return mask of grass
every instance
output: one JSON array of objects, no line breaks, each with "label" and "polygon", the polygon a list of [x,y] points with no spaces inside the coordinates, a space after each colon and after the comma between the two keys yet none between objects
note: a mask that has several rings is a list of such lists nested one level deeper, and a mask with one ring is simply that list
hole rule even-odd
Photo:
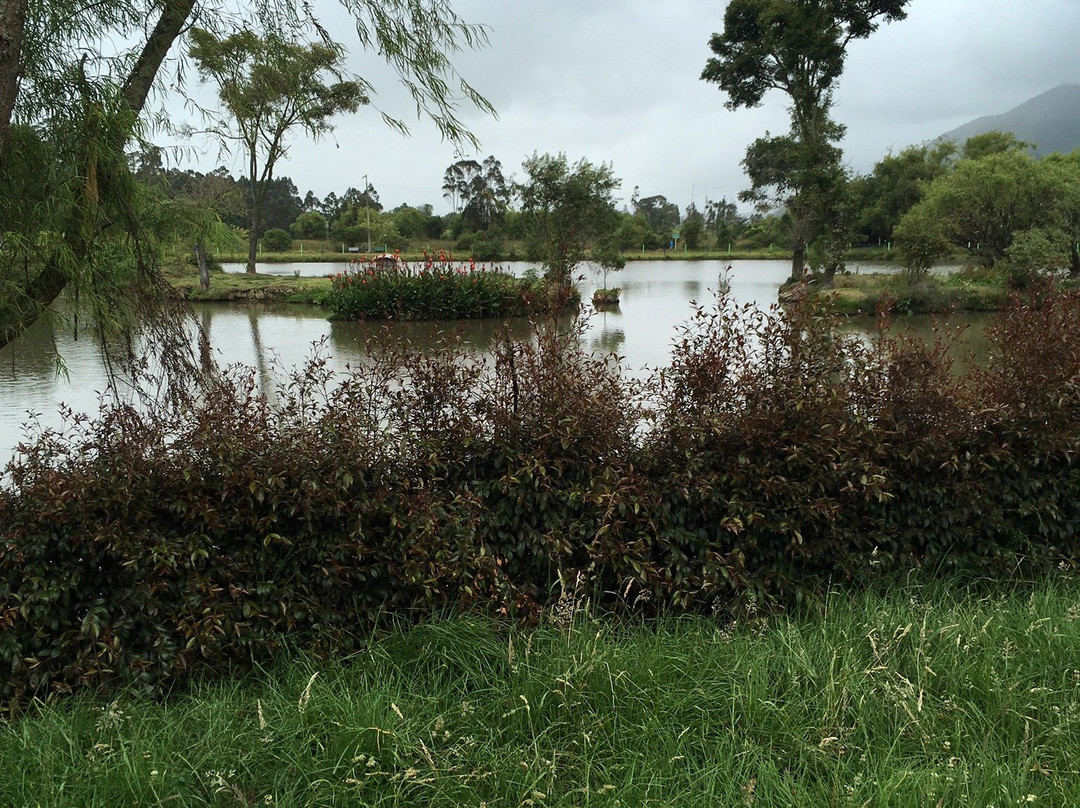
[{"label": "grass", "polygon": [[903,272],[892,274],[869,273],[836,276],[832,287],[824,292],[836,313],[848,315],[873,315],[884,302],[890,302],[898,314],[927,314],[950,310],[979,312],[996,311],[1006,302],[1009,292],[1002,277],[991,277],[987,272],[979,270],[966,270],[943,275],[930,275],[912,279]]},{"label": "grass", "polygon": [[1080,803],[1080,582],[1065,576],[1028,586],[963,587],[919,582],[874,593],[835,592],[816,613],[737,622],[699,617],[632,625],[578,616],[571,626],[516,629],[468,618],[446,619],[373,639],[365,653],[328,663],[297,655],[246,679],[207,684],[159,703],[131,691],[108,703],[85,696],[38,710],[0,728],[0,804],[16,806],[752,806],[1062,806]]},{"label": "grass", "polygon": [[331,280],[327,277],[286,277],[261,274],[233,273],[214,271],[210,273],[210,290],[204,290],[200,287],[197,272],[193,267],[170,267],[163,273],[173,286],[194,301],[210,302],[257,301],[272,301],[318,305],[324,305],[331,290]]}]

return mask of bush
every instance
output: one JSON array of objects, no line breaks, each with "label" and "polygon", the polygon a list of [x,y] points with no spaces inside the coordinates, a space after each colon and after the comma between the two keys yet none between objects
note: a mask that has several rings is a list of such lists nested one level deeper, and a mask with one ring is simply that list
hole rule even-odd
[{"label": "bush", "polygon": [[264,249],[276,252],[283,252],[289,249],[292,245],[292,237],[287,231],[276,228],[270,228],[262,236],[261,243]]},{"label": "bush", "polygon": [[518,316],[544,310],[547,305],[541,285],[533,281],[522,280],[498,269],[431,258],[417,264],[378,265],[374,262],[355,263],[355,270],[334,276],[329,301],[333,317],[339,319],[451,319]]},{"label": "bush", "polygon": [[821,596],[831,584],[917,564],[989,575],[1077,562],[1080,488],[1080,295],[1058,293],[1032,305],[1014,300],[991,327],[992,359],[986,368],[961,374],[952,367],[949,333],[928,344],[883,330],[873,345],[843,336],[811,300],[784,312],[701,308],[677,339],[671,366],[643,384],[622,377],[613,360],[588,353],[579,325],[568,330],[541,323],[524,342],[501,337],[490,354],[472,354],[451,343],[429,354],[376,339],[361,366],[337,378],[319,355],[268,398],[257,392],[253,375],[229,375],[206,389],[197,405],[173,410],[110,405],[95,420],[74,419],[65,431],[45,431],[11,463],[0,504],[0,697],[13,710],[33,699],[135,679],[154,689],[194,674],[265,658],[286,640],[327,653],[347,653],[371,627],[391,618],[417,619],[451,607],[530,619],[551,604],[589,598],[597,608],[644,613],[778,607]]}]

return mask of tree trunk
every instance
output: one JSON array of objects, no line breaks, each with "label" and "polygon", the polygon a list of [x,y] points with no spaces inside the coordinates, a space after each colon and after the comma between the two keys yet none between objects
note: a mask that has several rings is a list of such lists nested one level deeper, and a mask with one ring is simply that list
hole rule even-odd
[{"label": "tree trunk", "polygon": [[792,249],[792,265],[791,278],[797,280],[805,277],[806,257],[806,243],[800,240],[794,243]]},{"label": "tree trunk", "polygon": [[1080,243],[1073,239],[1070,245],[1070,270],[1069,274],[1071,278],[1076,278],[1080,277]]},{"label": "tree trunk", "polygon": [[157,74],[172,45],[183,30],[196,5],[196,0],[167,0],[160,18],[151,34],[124,84],[124,97],[133,111],[140,113],[145,103]]},{"label": "tree trunk", "polygon": [[8,153],[10,124],[19,87],[19,80],[21,73],[21,56],[27,6],[27,0],[0,0],[0,173],[5,167]]},{"label": "tree trunk", "polygon": [[249,234],[248,255],[246,270],[247,274],[256,274],[256,263],[258,247],[258,240],[257,230],[259,217],[258,202],[253,203],[251,222],[251,229]]},{"label": "tree trunk", "polygon": [[[124,97],[136,115],[142,111],[158,71],[173,43],[182,31],[195,6],[196,0],[169,0],[124,85]],[[11,110],[3,107],[9,93],[12,106],[17,97],[19,66],[27,0],[0,0],[0,139],[0,162],[6,157]],[[67,276],[54,264],[50,263],[40,273],[12,295],[15,299],[0,312],[0,348],[17,339],[61,293],[67,284]],[[17,36],[13,22],[18,22]]]},{"label": "tree trunk", "polygon": [[208,291],[210,287],[210,281],[205,249],[201,239],[196,241],[194,249],[198,267],[199,279],[201,288]]}]

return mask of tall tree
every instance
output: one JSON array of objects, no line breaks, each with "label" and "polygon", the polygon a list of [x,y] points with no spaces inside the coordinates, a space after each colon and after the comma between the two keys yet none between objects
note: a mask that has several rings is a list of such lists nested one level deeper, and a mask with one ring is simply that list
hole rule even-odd
[{"label": "tall tree", "polygon": [[247,29],[221,39],[208,30],[196,28],[192,31],[190,52],[204,80],[215,83],[226,115],[214,122],[210,130],[221,139],[226,148],[236,143],[246,157],[250,210],[250,218],[247,272],[254,275],[267,190],[277,163],[287,150],[287,137],[295,128],[316,139],[332,129],[330,119],[341,112],[354,112],[368,100],[361,82],[342,79],[343,52],[340,48],[321,44],[302,45],[273,37],[261,38]]},{"label": "tall tree", "polygon": [[644,198],[632,198],[632,205],[635,213],[643,216],[651,229],[659,236],[661,241],[665,243],[670,239],[673,232],[679,225],[681,217],[679,209],[677,205],[668,201],[664,195],[654,195]]},{"label": "tall tree", "polygon": [[[708,60],[701,78],[717,85],[729,96],[725,104],[729,109],[759,107],[769,90],[778,90],[788,97],[791,128],[789,136],[761,138],[749,147],[744,165],[753,185],[743,198],[763,206],[778,202],[787,206],[792,222],[793,273],[803,271],[808,243],[819,235],[827,237],[843,228],[842,185],[846,179],[840,163],[841,151],[836,145],[845,129],[831,118],[834,87],[842,73],[849,42],[868,37],[881,23],[905,18],[908,0],[730,0],[724,13],[724,32],[712,35],[708,44],[715,55]],[[836,267],[826,267],[828,278]]]},{"label": "tall tree", "polygon": [[456,212],[460,210],[465,227],[477,232],[486,230],[501,220],[510,202],[510,187],[503,173],[501,163],[493,156],[488,156],[482,164],[472,160],[459,160],[445,170],[443,184],[444,198],[448,199]]}]

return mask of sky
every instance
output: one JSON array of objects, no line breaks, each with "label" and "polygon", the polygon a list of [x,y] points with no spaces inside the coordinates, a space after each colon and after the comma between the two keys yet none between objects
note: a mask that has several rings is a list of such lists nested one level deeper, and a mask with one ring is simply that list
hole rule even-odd
[{"label": "sky", "polygon": [[[662,194],[683,209],[692,201],[701,209],[706,199],[733,198],[748,185],[740,163],[748,144],[768,131],[776,135],[788,131],[785,96],[771,93],[757,109],[726,110],[724,93],[699,78],[709,56],[708,38],[723,29],[723,0],[452,0],[455,11],[467,21],[488,26],[489,47],[455,55],[455,69],[495,105],[497,118],[463,106],[459,114],[480,141],[480,150],[457,152],[426,119],[416,119],[415,106],[376,54],[353,51],[348,65],[375,85],[374,106],[335,120],[335,131],[317,143],[295,136],[275,174],[292,177],[301,195],[310,190],[320,197],[371,182],[384,206],[432,204],[439,214],[451,209],[441,190],[444,172],[456,159],[496,157],[507,175],[522,179],[521,161],[534,153],[565,153],[569,159],[610,164],[623,183],[617,196],[626,205],[637,186],[641,197]],[[982,115],[998,114],[1058,85],[1080,82],[1080,0],[910,0],[907,19],[881,27],[869,39],[850,44],[845,72],[837,87],[834,117],[848,128],[842,145],[849,168],[866,173],[885,153],[924,142]],[[244,170],[240,157],[221,157],[215,144],[206,140],[187,153],[182,166],[205,171],[223,164],[236,176]],[[356,40],[348,18],[332,0],[315,0],[315,6],[330,32],[351,49]],[[378,109],[404,119],[411,130],[406,138],[382,124]]]}]

